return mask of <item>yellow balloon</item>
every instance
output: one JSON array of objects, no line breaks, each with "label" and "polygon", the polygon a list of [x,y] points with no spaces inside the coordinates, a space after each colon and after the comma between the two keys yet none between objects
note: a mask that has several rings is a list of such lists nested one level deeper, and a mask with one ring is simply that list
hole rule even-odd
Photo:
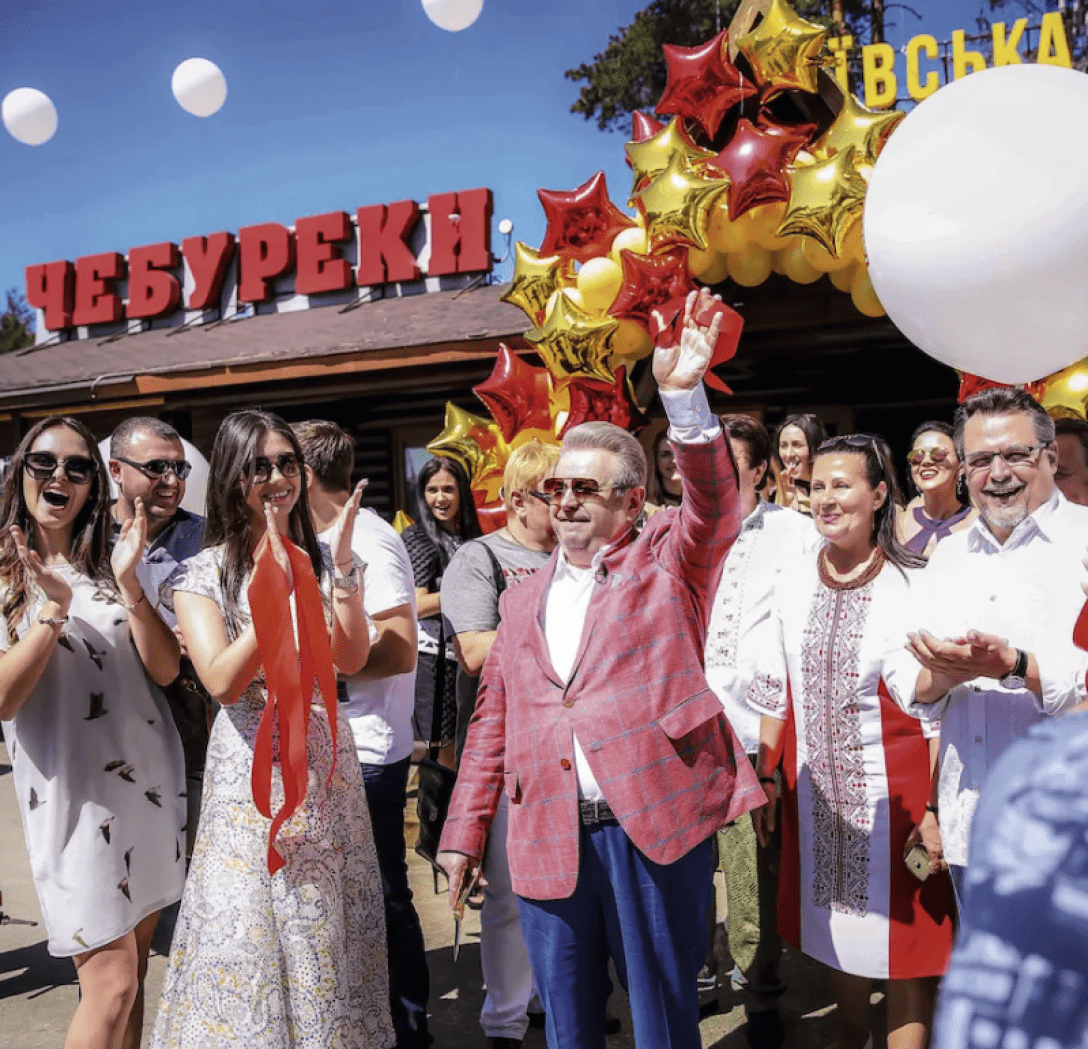
[{"label": "yellow balloon", "polygon": [[785,275],[795,282],[801,284],[812,284],[821,277],[822,273],[810,265],[805,259],[802,252],[803,246],[801,237],[796,237],[791,245],[779,253],[780,264]]},{"label": "yellow balloon", "polygon": [[802,237],[802,255],[807,263],[822,273],[831,273],[845,269],[854,262],[853,258],[846,255],[845,250],[839,258],[831,255],[821,243],[811,237]]},{"label": "yellow balloon", "polygon": [[609,253],[614,262],[620,263],[620,253],[623,249],[638,254],[645,255],[648,250],[647,234],[644,228],[640,226],[624,228],[615,238]]},{"label": "yellow balloon", "polygon": [[879,317],[885,315],[885,311],[876,294],[866,269],[860,266],[851,289],[851,296],[855,306],[860,312],[870,317]]},{"label": "yellow balloon", "polygon": [[747,251],[741,254],[729,255],[728,260],[728,269],[729,275],[738,284],[745,287],[754,287],[764,282],[770,275],[772,271],[772,262],[771,253],[765,249],[757,246],[751,246]]},{"label": "yellow balloon", "polygon": [[777,229],[785,214],[787,207],[786,202],[774,202],[757,207],[745,213],[738,221],[747,228],[750,241],[769,251],[778,251],[788,246],[789,238],[784,238],[777,235]]},{"label": "yellow balloon", "polygon": [[576,280],[577,288],[588,311],[596,313],[603,313],[611,306],[623,283],[622,267],[610,257],[596,257],[586,261],[578,272]]},{"label": "yellow balloon", "polygon": [[617,327],[610,336],[608,345],[613,356],[610,364],[613,369],[620,364],[627,363],[644,358],[653,351],[653,343],[649,333],[643,325],[632,319],[626,318],[619,321]]},{"label": "yellow balloon", "polygon": [[859,219],[850,229],[846,235],[842,251],[842,256],[854,262],[858,262],[865,266],[866,260],[863,239],[863,222]]},{"label": "yellow balloon", "polygon": [[702,251],[696,248],[689,248],[688,257],[688,263],[691,274],[700,281],[709,285],[717,284],[726,279],[727,273],[727,256],[712,247]]},{"label": "yellow balloon", "polygon": [[1043,380],[1044,390],[1041,396],[1037,395],[1042,406],[1055,418],[1072,417],[1085,418],[1088,404],[1088,358],[1077,362]]},{"label": "yellow balloon", "polygon": [[829,273],[829,277],[832,284],[837,290],[846,293],[850,293],[857,273],[858,265],[855,261],[846,267]]},{"label": "yellow balloon", "polygon": [[545,308],[545,317],[548,317],[552,312],[558,298],[560,294],[564,295],[569,301],[573,305],[584,312],[588,312],[581,292],[576,288],[562,288],[551,294],[547,300]]},{"label": "yellow balloon", "polygon": [[749,244],[750,225],[740,221],[734,223],[729,220],[727,203],[724,198],[712,209],[707,237],[708,245],[723,254],[741,253]]}]

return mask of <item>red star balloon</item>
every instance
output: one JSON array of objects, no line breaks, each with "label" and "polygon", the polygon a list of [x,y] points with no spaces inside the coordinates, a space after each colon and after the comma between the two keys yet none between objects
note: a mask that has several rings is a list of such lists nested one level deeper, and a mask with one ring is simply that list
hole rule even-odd
[{"label": "red star balloon", "polygon": [[[695,321],[701,326],[707,326],[717,312],[723,316],[718,338],[703,381],[708,385],[730,395],[732,390],[712,372],[714,368],[723,364],[735,356],[744,324],[742,317],[715,297],[706,303],[700,296],[694,315]],[[654,314],[651,320],[650,332],[656,346],[667,347],[673,345],[679,339],[686,302],[686,296],[672,300]]]},{"label": "red star balloon", "polygon": [[509,443],[522,429],[531,428],[551,429],[550,406],[553,386],[550,374],[546,368],[533,367],[500,343],[493,371],[486,381],[475,387],[473,391],[485,405],[499,426],[504,440]]},{"label": "red star balloon", "polygon": [[687,268],[686,251],[674,250],[651,256],[640,255],[627,251],[620,251],[620,259],[623,271],[623,284],[608,312],[618,319],[633,319],[649,327],[653,310],[663,306],[672,299],[685,296],[693,285]]},{"label": "red star balloon", "polygon": [[818,128],[818,124],[811,122],[794,122],[780,118],[774,110],[773,103],[763,105],[757,117],[757,125],[761,130],[771,134],[789,137],[800,136],[804,143],[810,143]]},{"label": "red star balloon", "polygon": [[635,402],[626,377],[626,368],[621,366],[616,369],[615,380],[611,384],[580,378],[570,380],[566,387],[570,402],[569,414],[559,436],[563,436],[569,429],[586,421],[606,421],[628,430],[637,429],[646,424],[646,418]]},{"label": "red star balloon", "polygon": [[648,114],[637,111],[632,116],[632,125],[631,140],[638,142],[643,141],[655,135],[664,129],[665,125]]},{"label": "red star balloon", "polygon": [[805,143],[805,139],[798,134],[773,133],[759,129],[746,119],[741,119],[731,140],[719,154],[709,163],[727,174],[731,182],[727,192],[729,220],[734,222],[743,214],[760,205],[776,202],[790,202],[791,187],[787,169]]},{"label": "red star balloon", "polygon": [[547,227],[544,239],[538,253],[542,257],[556,254],[582,262],[594,257],[607,255],[613,240],[621,230],[635,226],[635,222],[616,208],[609,199],[604,172],[600,170],[582,186],[570,192],[537,190],[547,218]]},{"label": "red star balloon", "polygon": [[656,108],[660,114],[677,114],[689,118],[699,125],[712,140],[716,134],[726,113],[744,99],[758,93],[757,85],[744,80],[739,71],[728,58],[727,32],[723,31],[706,44],[691,48],[665,44],[663,48],[668,70],[666,88]]}]

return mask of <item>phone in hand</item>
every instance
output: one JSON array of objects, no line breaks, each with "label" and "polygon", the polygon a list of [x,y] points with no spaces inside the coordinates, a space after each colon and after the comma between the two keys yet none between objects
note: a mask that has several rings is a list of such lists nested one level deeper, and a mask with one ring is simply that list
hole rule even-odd
[{"label": "phone in hand", "polygon": [[930,856],[922,842],[918,842],[905,852],[904,861],[908,869],[920,881],[925,881],[930,873]]}]

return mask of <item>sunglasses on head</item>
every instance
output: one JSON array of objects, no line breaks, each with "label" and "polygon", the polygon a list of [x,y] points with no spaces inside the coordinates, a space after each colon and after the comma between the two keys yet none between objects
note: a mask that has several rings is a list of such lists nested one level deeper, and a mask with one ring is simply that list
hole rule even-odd
[{"label": "sunglasses on head", "polygon": [[601,485],[595,480],[590,478],[574,478],[568,479],[552,477],[544,479],[541,486],[542,492],[533,494],[555,506],[561,505],[568,489],[579,504],[591,497],[600,495],[606,489],[621,490],[631,489],[632,485],[619,485],[615,484]]},{"label": "sunglasses on head", "polygon": [[119,456],[113,456],[116,460],[137,469],[150,479],[159,479],[163,477],[169,472],[173,472],[179,481],[186,479],[192,468],[190,463],[185,460],[161,459],[154,459],[141,463]]},{"label": "sunglasses on head", "polygon": [[48,481],[54,476],[58,466],[62,466],[64,474],[68,481],[77,485],[87,485],[96,477],[97,467],[95,460],[86,456],[71,456],[61,461],[51,452],[27,452],[23,458],[23,469],[36,481]]},{"label": "sunglasses on head", "polygon": [[952,454],[948,449],[940,448],[932,448],[928,449],[914,449],[907,455],[907,460],[910,465],[915,467],[920,465],[926,460],[927,455],[934,464],[939,464],[945,462],[950,458]]},{"label": "sunglasses on head", "polygon": [[302,465],[298,457],[293,453],[283,453],[273,459],[258,455],[253,459],[250,476],[254,483],[264,483],[270,480],[274,469],[278,470],[283,478],[293,478],[299,475]]}]

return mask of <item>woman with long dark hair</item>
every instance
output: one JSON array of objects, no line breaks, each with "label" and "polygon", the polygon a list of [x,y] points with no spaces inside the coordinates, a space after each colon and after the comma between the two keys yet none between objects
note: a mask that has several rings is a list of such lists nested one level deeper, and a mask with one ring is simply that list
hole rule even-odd
[{"label": "woman with long dark hair", "polygon": [[956,531],[970,526],[975,516],[968,500],[960,461],[954,443],[952,426],[945,422],[929,420],[917,427],[912,435],[910,452],[907,457],[915,496],[899,515],[898,524],[900,537],[907,548],[928,557],[939,541]]},{"label": "woman with long dark hair", "polygon": [[683,487],[672,444],[668,437],[668,427],[664,425],[655,437],[649,462],[649,474],[646,499],[647,503],[658,509],[669,507],[677,507],[682,503]]},{"label": "woman with long dark hair", "polygon": [[[439,759],[453,768],[457,709],[455,684],[456,666],[453,650],[442,628],[440,593],[442,577],[451,557],[461,544],[482,534],[468,478],[460,464],[448,457],[434,457],[423,466],[417,480],[419,521],[404,531],[402,536],[412,564],[416,589],[419,629],[414,724],[416,739],[425,743],[437,742],[441,744]],[[436,708],[438,713],[438,725],[432,724]]]},{"label": "woman with long dark hair", "polygon": [[818,417],[810,413],[790,414],[781,422],[775,432],[772,443],[774,464],[777,472],[777,482],[774,501],[778,504],[809,514],[809,494],[812,466],[817,447],[826,439],[826,430]]},{"label": "woman with long dark hair", "polygon": [[146,598],[136,575],[147,537],[146,513],[138,499],[134,518],[123,527],[112,552],[108,478],[92,434],[77,419],[55,416],[37,423],[18,446],[5,480],[0,532],[0,708],[32,870],[46,924],[50,954],[74,959],[81,995],[65,1044],[96,1049],[137,1049],[143,1020],[143,983],[151,940],[161,909],[180,898],[184,873],[184,772],[181,748],[164,697],[148,683],[169,684],[180,669],[178,642]]},{"label": "woman with long dark hair", "polygon": [[[303,550],[319,582],[334,665],[345,674],[357,673],[368,661],[370,633],[362,602],[363,567],[351,553],[352,528],[363,487],[358,487],[333,526],[328,547],[317,541],[310,518],[302,472],[303,456],[293,431],[277,416],[257,410],[228,415],[217,434],[210,463],[206,549],[180,566],[164,587],[164,600],[173,605],[194,666],[207,692],[222,705],[209,740],[201,819],[152,1039],[154,1049],[200,1049],[244,1045],[249,1049],[324,1049],[330,1045],[383,1049],[394,1042],[389,1017],[383,907],[370,821],[349,722],[337,711],[335,742],[323,698],[315,689],[309,708],[306,740],[307,780],[304,798],[275,841],[287,865],[271,876],[266,861],[270,821],[259,812],[253,800],[254,749],[268,693],[247,591],[256,559],[266,544],[291,579],[284,538]],[[277,736],[272,737],[272,811],[283,805],[284,787]]]},{"label": "woman with long dark hair", "polygon": [[[758,835],[766,845],[775,831],[777,771],[781,764],[782,855],[778,920],[780,934],[795,947],[830,967],[841,1027],[840,1049],[861,1049],[870,1037],[868,1011],[871,980],[887,979],[889,1049],[925,1049],[939,980],[951,950],[950,885],[944,877],[921,881],[906,867],[905,856],[925,815],[930,795],[931,753],[920,723],[893,703],[906,629],[898,622],[915,572],[925,561],[902,546],[895,533],[894,475],[882,441],[857,433],[822,443],[815,454],[811,490],[812,518],[825,541],[816,556],[807,553],[782,569],[757,657],[758,672],[747,699],[763,714],[757,771],[770,803],[753,815]],[[929,873],[942,868],[939,837],[930,839]]]}]

